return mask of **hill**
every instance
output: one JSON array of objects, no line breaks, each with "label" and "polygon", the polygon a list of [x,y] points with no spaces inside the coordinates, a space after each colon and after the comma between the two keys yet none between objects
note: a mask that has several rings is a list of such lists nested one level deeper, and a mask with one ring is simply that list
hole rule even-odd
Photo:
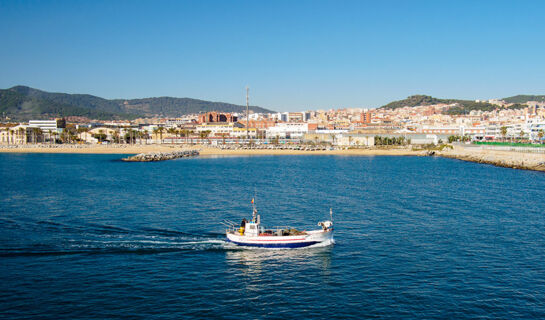
[{"label": "hill", "polygon": [[[245,106],[238,105],[221,102],[213,102],[195,99],[187,98],[159,97],[151,98],[124,100],[115,100],[118,104],[123,106],[125,112],[136,112],[148,115],[164,115],[170,117],[175,117],[180,115],[211,111],[232,112],[245,112],[246,108]],[[250,106],[250,110],[254,112],[268,113],[273,111],[255,106]]]},{"label": "hill", "polygon": [[516,103],[523,104],[529,102],[527,101],[532,101],[545,102],[545,95],[518,95],[514,96],[501,99],[509,103]]},{"label": "hill", "polygon": [[[405,107],[425,106],[426,105],[442,104],[455,105],[448,109],[445,113],[451,115],[455,115],[466,114],[473,110],[490,111],[497,109],[499,106],[485,102],[476,102],[472,100],[446,99],[442,99],[424,95],[414,95],[405,99],[392,102],[379,108],[380,109],[395,109]],[[510,107],[516,109],[526,107],[526,105],[521,104],[517,104]]]},{"label": "hill", "polygon": [[[97,120],[120,119],[131,119],[139,117],[177,117],[188,114],[211,111],[230,112],[245,112],[245,106],[238,105],[221,102],[213,102],[188,98],[163,97],[139,99],[115,99],[111,100],[87,94],[72,94],[48,92],[24,86],[17,86],[9,89],[0,89],[0,112],[15,120],[21,121],[31,119],[38,119],[68,116],[82,116]],[[251,105],[250,109],[254,112],[273,112],[266,109]]]},{"label": "hill", "polygon": [[391,102],[379,108],[380,109],[396,109],[406,107],[412,107],[417,106],[430,105],[444,103],[442,99],[438,99],[430,96],[422,95],[412,95],[405,99]]}]

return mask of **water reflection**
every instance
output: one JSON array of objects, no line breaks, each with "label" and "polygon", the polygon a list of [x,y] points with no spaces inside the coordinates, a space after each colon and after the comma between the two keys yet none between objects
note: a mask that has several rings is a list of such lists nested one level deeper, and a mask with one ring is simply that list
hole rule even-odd
[{"label": "water reflection", "polygon": [[324,281],[328,281],[330,274],[331,265],[334,246],[329,246],[325,247],[321,247],[298,249],[276,250],[268,249],[249,249],[237,247],[226,251],[226,261],[229,267],[234,268],[236,273],[242,276],[248,290],[258,290],[262,281],[268,278],[275,278],[275,273],[297,272],[297,270],[303,270],[316,269],[316,275],[320,275]]}]

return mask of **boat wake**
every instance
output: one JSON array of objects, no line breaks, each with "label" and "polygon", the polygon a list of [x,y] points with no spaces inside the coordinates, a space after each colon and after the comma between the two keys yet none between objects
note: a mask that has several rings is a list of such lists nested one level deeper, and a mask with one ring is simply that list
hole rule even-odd
[{"label": "boat wake", "polygon": [[8,241],[0,249],[0,256],[5,257],[15,256],[42,255],[100,254],[128,253],[141,254],[151,254],[175,252],[187,252],[229,249],[229,244],[225,239],[225,235],[218,233],[188,232],[157,228],[126,229],[115,226],[97,224],[75,225],[39,221],[34,223],[23,223],[18,225],[18,229],[26,229],[32,236],[25,239],[12,240]]},{"label": "boat wake", "polygon": [[[160,228],[145,227],[136,229],[130,229],[117,226],[93,223],[83,224],[68,224],[46,221],[23,222],[19,221],[0,221],[2,223],[20,231],[27,231],[30,236],[24,239],[4,241],[4,245],[0,249],[0,257],[62,255],[85,254],[150,254],[173,253],[187,253],[201,251],[229,251],[252,250],[287,250],[285,249],[242,247],[238,246],[226,240],[225,234],[205,232],[199,230],[191,232]],[[335,243],[323,242],[305,248],[325,247]],[[291,250],[301,250],[306,248],[290,249]]]}]

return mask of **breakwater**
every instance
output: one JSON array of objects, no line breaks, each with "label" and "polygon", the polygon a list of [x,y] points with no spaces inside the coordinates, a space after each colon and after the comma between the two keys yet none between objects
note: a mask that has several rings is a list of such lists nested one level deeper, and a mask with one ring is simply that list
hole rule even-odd
[{"label": "breakwater", "polygon": [[472,162],[488,164],[503,167],[518,169],[541,171],[545,171],[545,155],[532,153],[526,153],[490,150],[477,148],[466,148],[456,147],[452,150],[446,150],[435,153],[438,156]]},{"label": "breakwater", "polygon": [[179,151],[164,153],[165,152],[151,153],[143,153],[132,156],[131,157],[123,158],[122,161],[133,162],[150,162],[170,160],[186,157],[191,157],[199,155],[199,151],[195,150],[187,150],[183,151]]}]

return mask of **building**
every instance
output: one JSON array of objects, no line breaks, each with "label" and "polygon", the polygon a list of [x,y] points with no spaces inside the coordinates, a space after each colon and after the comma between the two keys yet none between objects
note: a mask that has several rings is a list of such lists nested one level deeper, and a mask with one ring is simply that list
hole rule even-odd
[{"label": "building", "polygon": [[30,120],[28,126],[32,128],[38,128],[44,132],[62,132],[62,129],[66,127],[66,121],[63,119],[56,119],[54,120]]},{"label": "building", "polygon": [[371,123],[372,119],[372,113],[370,112],[362,112],[360,116],[360,122],[363,123],[367,124]]},{"label": "building", "polygon": [[267,138],[273,138],[277,137],[282,138],[302,138],[309,130],[309,123],[278,123],[274,126],[266,129],[266,134]]},{"label": "building", "polygon": [[435,134],[454,135],[461,135],[461,131],[460,127],[437,127],[423,126],[422,131],[422,133],[427,134]]},{"label": "building", "polygon": [[229,123],[206,123],[196,126],[196,132],[200,134],[202,132],[210,132],[208,137],[219,137],[226,138],[230,137],[245,138],[247,134],[251,138],[256,138],[258,131],[256,128],[245,128],[241,123],[237,122],[233,122]]},{"label": "building", "polygon": [[[539,122],[531,123],[528,125],[529,133],[529,138],[534,141],[538,141],[538,140],[542,142],[545,140],[545,121],[543,122]],[[541,138],[539,137],[540,133],[540,131],[542,136]]]},{"label": "building", "polygon": [[303,122],[304,120],[304,114],[300,112],[290,112],[288,115],[288,121],[291,122]]},{"label": "building", "polygon": [[239,118],[229,113],[223,113],[217,112],[213,111],[215,112],[208,112],[199,116],[198,122],[201,124],[204,123],[218,123],[233,122],[237,122],[238,119]]},{"label": "building", "polygon": [[[276,125],[277,121],[273,120],[250,120],[249,123],[249,128],[267,129],[268,128]],[[243,119],[238,121],[242,124],[246,127],[246,119]]]},{"label": "building", "polygon": [[281,112],[270,115],[272,116],[270,117],[273,119],[279,120],[277,121],[287,122],[289,117],[289,113],[288,112],[284,112],[280,113]]},{"label": "building", "polygon": [[340,134],[336,137],[335,141],[337,145],[342,146],[374,146],[375,142],[374,140],[374,136],[370,136],[361,134]]}]

